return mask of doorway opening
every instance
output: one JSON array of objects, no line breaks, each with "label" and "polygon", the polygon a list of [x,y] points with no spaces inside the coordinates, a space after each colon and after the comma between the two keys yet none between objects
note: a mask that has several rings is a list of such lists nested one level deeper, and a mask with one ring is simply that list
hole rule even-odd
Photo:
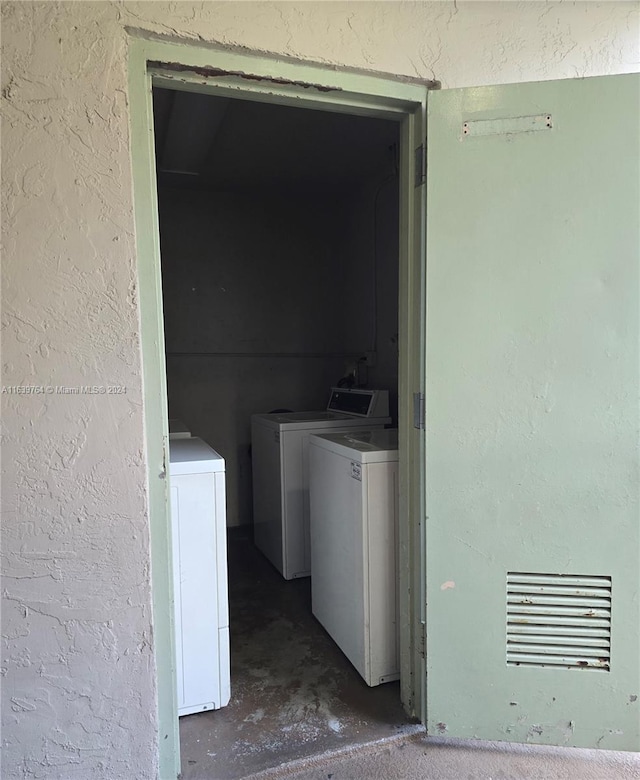
[{"label": "doorway opening", "polygon": [[[183,717],[180,726],[183,778],[206,775],[231,779],[329,750],[408,733],[417,727],[402,707],[399,681],[369,687],[312,614],[310,577],[286,579],[254,545],[254,509],[261,511],[254,489],[256,451],[252,446],[252,416],[271,412],[304,413],[326,410],[331,388],[369,388],[389,393],[388,427],[398,429],[399,174],[400,126],[395,121],[155,87],[153,99],[169,419],[176,419],[225,458],[231,652],[231,699],[226,707]],[[333,423],[319,423],[315,433],[331,433]]]}]

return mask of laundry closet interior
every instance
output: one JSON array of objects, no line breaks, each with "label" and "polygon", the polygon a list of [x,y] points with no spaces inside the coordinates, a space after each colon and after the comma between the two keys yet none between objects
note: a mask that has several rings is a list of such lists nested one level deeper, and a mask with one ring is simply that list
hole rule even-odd
[{"label": "laundry closet interior", "polygon": [[[172,463],[170,474],[172,491],[191,456],[175,455],[191,435],[219,454],[216,477],[223,486],[222,522],[226,527],[225,563],[228,573],[228,632],[230,639],[230,697],[227,706],[204,707],[180,718],[183,778],[196,777],[209,765],[229,780],[292,759],[413,729],[400,705],[398,674],[367,681],[346,656],[354,648],[336,644],[317,616],[336,634],[351,620],[348,608],[334,626],[320,601],[320,579],[328,589],[352,568],[347,541],[335,557],[323,532],[335,514],[331,501],[351,490],[351,482],[333,489],[334,462],[346,461],[353,484],[360,490],[370,467],[378,490],[386,478],[371,468],[396,460],[394,482],[375,499],[397,516],[397,456],[398,392],[399,124],[390,120],[154,87],[153,100],[171,458],[182,460],[182,472]],[[273,536],[273,498],[288,491],[311,518],[311,528],[295,526],[309,565],[286,570],[286,542]],[[305,440],[293,456],[300,474],[289,475],[286,458],[277,463],[265,442],[282,449],[290,428]],[[184,605],[186,619],[200,625],[208,619],[206,591],[197,606]],[[376,542],[395,567],[394,532]],[[370,575],[374,587],[396,590],[381,578],[373,555]],[[174,563],[188,580],[190,561],[179,562],[174,551]],[[312,614],[313,561],[319,575]],[[203,566],[204,542],[192,565]],[[325,436],[324,441],[310,441],[310,434]]]}]

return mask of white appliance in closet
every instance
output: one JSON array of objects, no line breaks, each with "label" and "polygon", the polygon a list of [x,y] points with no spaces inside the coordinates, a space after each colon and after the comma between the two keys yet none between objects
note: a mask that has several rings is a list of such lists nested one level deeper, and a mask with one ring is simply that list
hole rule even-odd
[{"label": "white appliance in closet", "polygon": [[399,678],[397,578],[398,479],[398,430],[374,430],[311,436],[309,441],[310,473],[310,512],[312,612],[370,687]]},{"label": "white appliance in closet", "polygon": [[170,438],[170,476],[177,684],[179,716],[222,707],[229,703],[230,696],[229,614],[228,603],[225,493],[225,460],[198,437]]},{"label": "white appliance in closet", "polygon": [[252,415],[252,451],[254,540],[256,545],[286,579],[310,576],[310,567],[308,468],[308,441],[312,434],[336,431],[381,429],[390,422],[387,390],[332,388],[326,410],[303,412],[260,414]]}]

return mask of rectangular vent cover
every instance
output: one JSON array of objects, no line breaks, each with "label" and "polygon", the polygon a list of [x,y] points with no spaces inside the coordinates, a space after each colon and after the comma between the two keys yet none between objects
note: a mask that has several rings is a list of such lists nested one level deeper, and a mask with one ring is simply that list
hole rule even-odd
[{"label": "rectangular vent cover", "polygon": [[610,671],[611,612],[611,577],[508,572],[507,580],[507,665]]}]

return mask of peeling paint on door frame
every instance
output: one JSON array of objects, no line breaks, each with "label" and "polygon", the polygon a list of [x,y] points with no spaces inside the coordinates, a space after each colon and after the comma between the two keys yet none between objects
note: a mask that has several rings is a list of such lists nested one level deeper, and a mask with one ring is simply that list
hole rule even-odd
[{"label": "peeling paint on door frame", "polygon": [[183,65],[175,62],[165,63],[158,61],[148,61],[148,68],[157,71],[166,71],[170,73],[191,72],[209,79],[215,79],[223,77],[237,77],[251,81],[266,81],[278,85],[298,87],[305,89],[315,89],[321,92],[343,91],[341,87],[330,86],[282,78],[268,77],[256,74],[237,71],[231,71],[218,68]]}]

